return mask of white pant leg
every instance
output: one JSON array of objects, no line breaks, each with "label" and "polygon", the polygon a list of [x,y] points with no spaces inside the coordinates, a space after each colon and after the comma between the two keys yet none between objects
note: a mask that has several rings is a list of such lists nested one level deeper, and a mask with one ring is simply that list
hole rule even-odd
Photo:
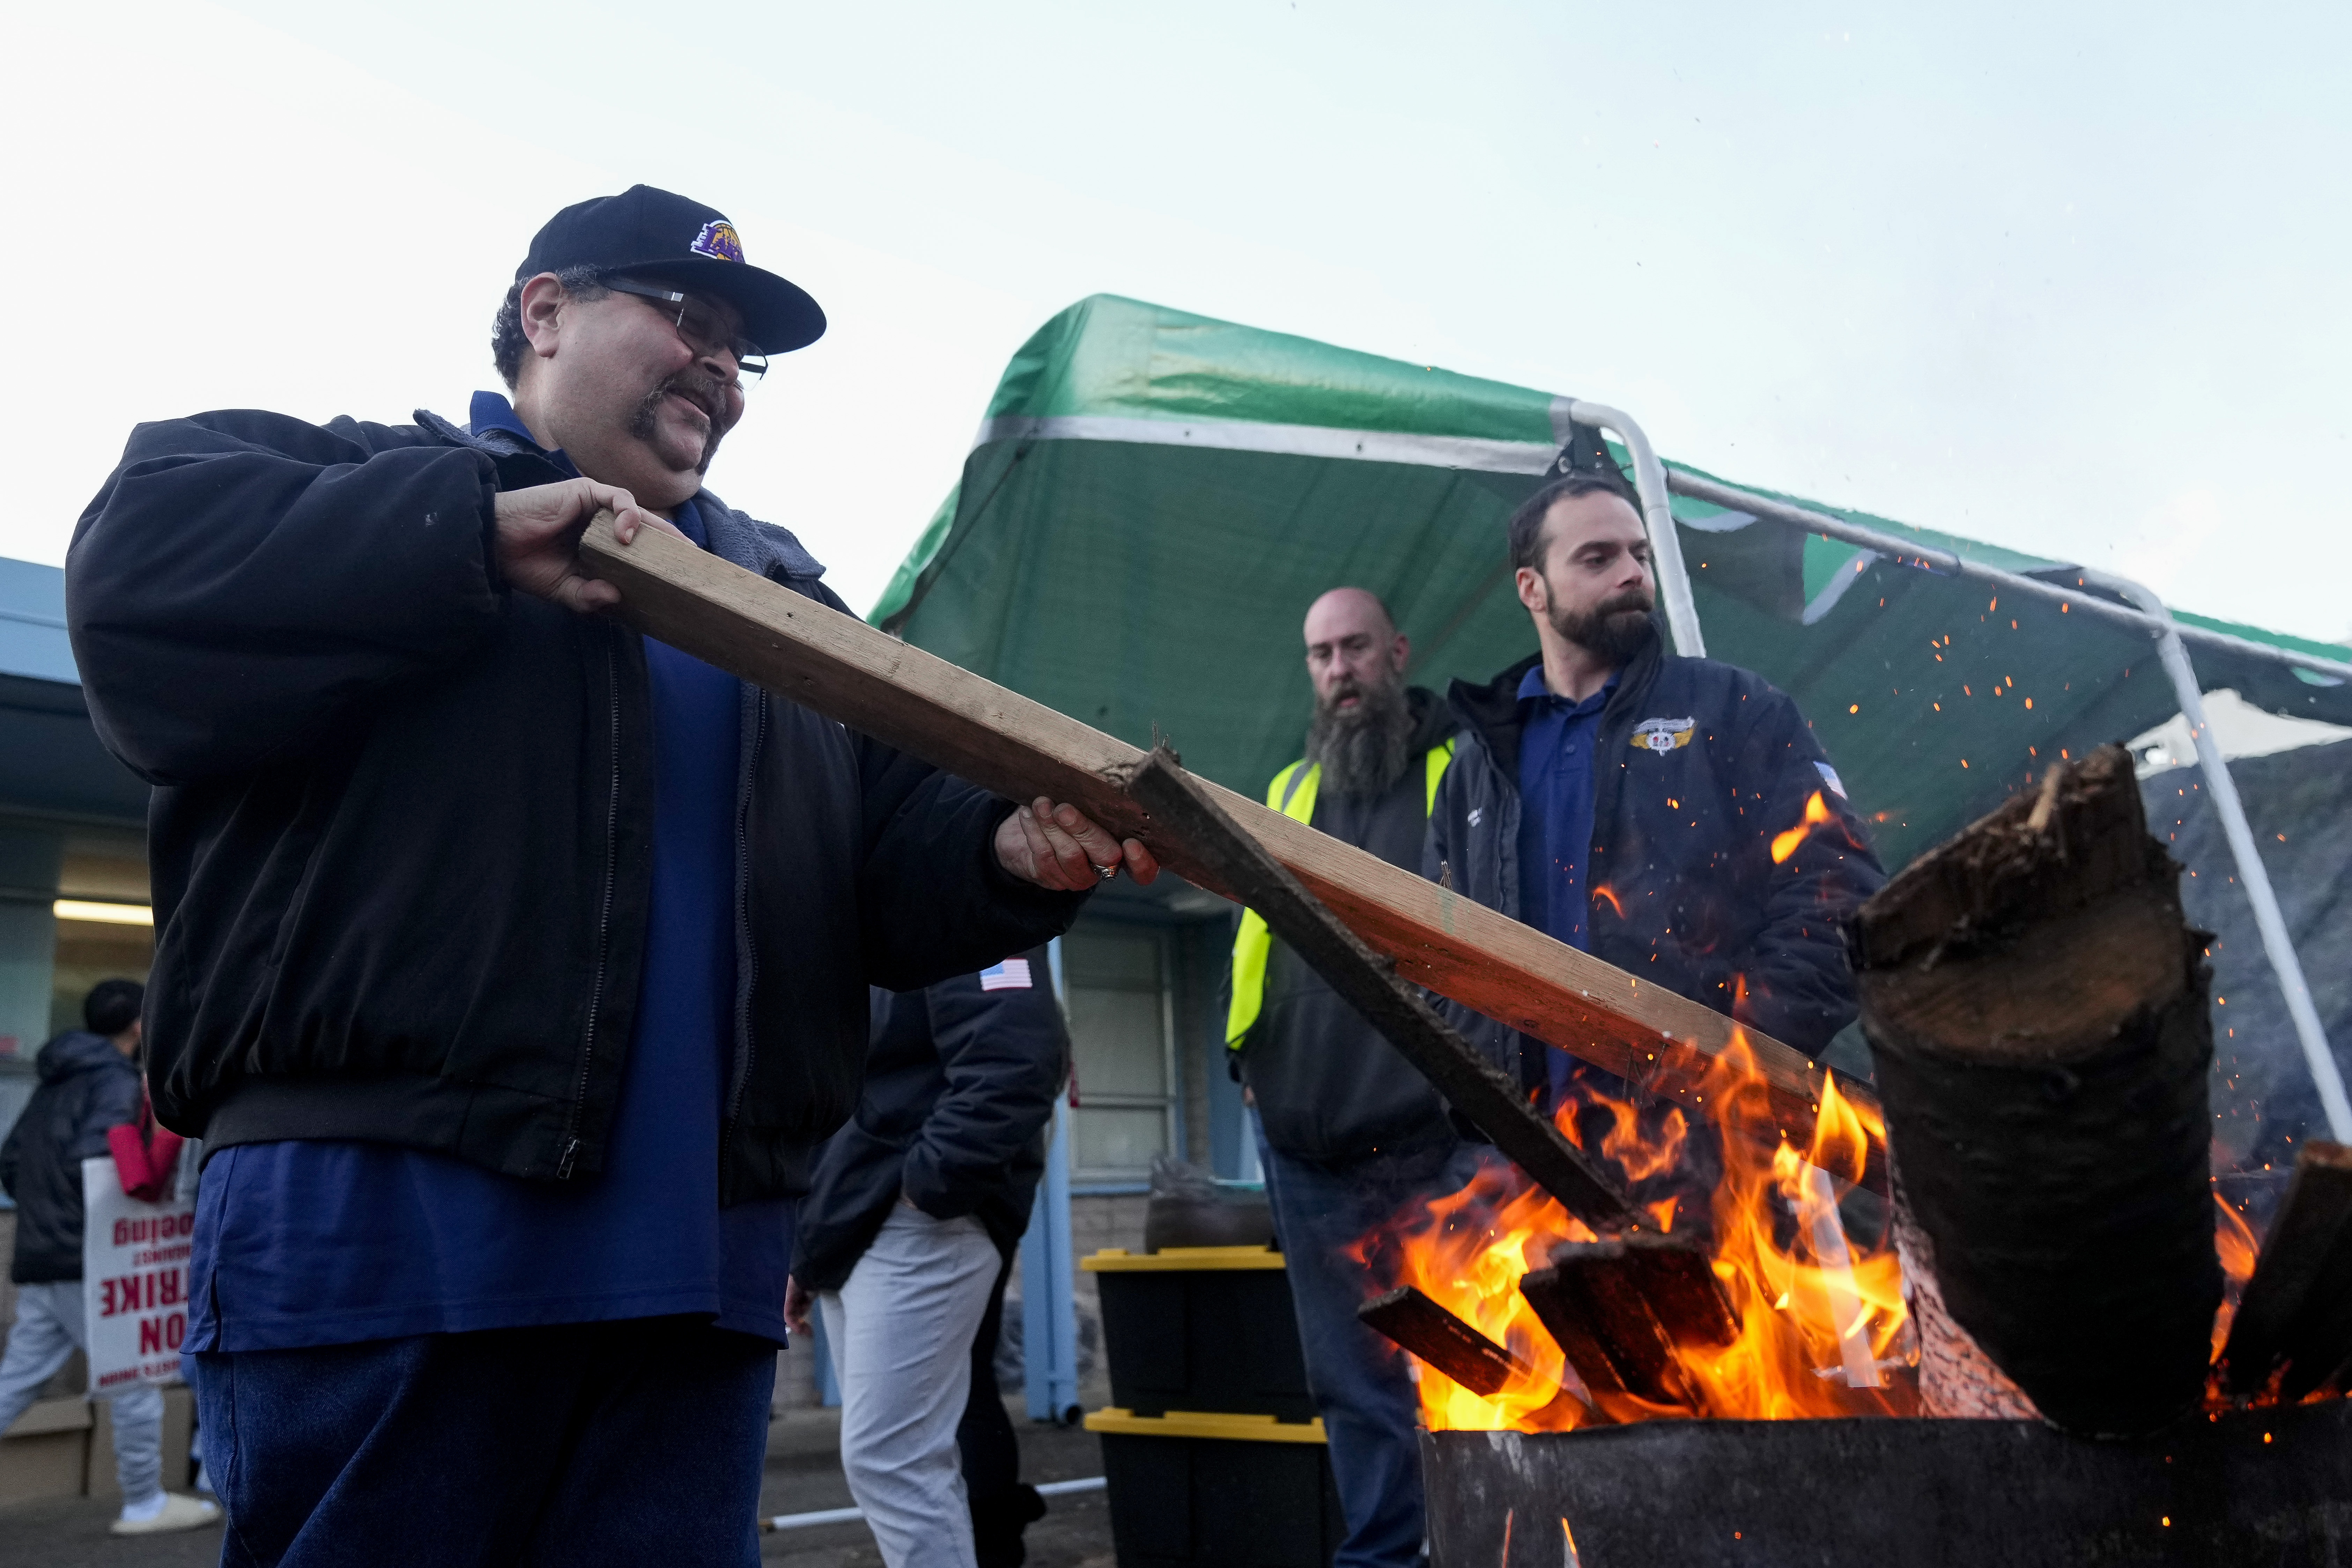
[{"label": "white pant leg", "polygon": [[83,1339],[84,1288],[79,1280],[17,1286],[16,1319],[0,1359],[0,1432],[5,1432],[34,1401],[40,1387],[66,1363]]},{"label": "white pant leg", "polygon": [[112,1432],[119,1481],[126,1515],[159,1506],[163,1493],[163,1423],[165,1403],[161,1388],[152,1384],[137,1384],[110,1394]]},{"label": "white pant leg", "polygon": [[842,1458],[853,1495],[866,1515],[887,1568],[973,1568],[976,1556],[955,1436],[971,1389],[970,1354],[1001,1260],[985,1229],[975,1218],[938,1220],[901,1203],[896,1206],[840,1291],[819,1296],[843,1400]]}]

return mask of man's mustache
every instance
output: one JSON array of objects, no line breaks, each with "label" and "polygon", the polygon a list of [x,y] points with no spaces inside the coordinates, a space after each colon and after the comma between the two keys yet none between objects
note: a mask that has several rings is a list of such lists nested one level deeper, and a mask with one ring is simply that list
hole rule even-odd
[{"label": "man's mustache", "polygon": [[730,384],[690,366],[661,380],[645,397],[629,423],[630,433],[641,439],[651,440],[662,400],[675,392],[700,407],[709,421],[697,472],[706,472],[725,434],[723,420]]},{"label": "man's mustache", "polygon": [[1637,611],[1647,614],[1654,607],[1654,595],[1643,589],[1630,589],[1604,600],[1591,612],[1595,616],[1607,616],[1627,611]]}]

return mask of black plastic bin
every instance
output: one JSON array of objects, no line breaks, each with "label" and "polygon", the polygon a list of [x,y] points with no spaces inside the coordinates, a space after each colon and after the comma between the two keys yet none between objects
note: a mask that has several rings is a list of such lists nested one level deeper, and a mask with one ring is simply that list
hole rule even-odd
[{"label": "black plastic bin", "polygon": [[1265,1416],[1177,1411],[1154,1418],[1111,1407],[1088,1415],[1084,1425],[1101,1437],[1114,1543],[1119,1568],[1327,1568],[1347,1532],[1319,1422],[1278,1422]]},{"label": "black plastic bin", "polygon": [[1179,1411],[1267,1415],[1289,1422],[1310,1422],[1318,1415],[1308,1389],[1282,1255],[1263,1247],[1164,1248],[1154,1253],[1098,1252],[1083,1259],[1080,1267],[1096,1275],[1113,1405],[1142,1417]]}]

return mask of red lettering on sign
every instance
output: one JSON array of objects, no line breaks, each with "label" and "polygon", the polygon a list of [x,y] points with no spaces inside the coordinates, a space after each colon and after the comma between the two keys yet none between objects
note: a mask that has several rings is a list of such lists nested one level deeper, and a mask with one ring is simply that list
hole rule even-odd
[{"label": "red lettering on sign", "polygon": [[165,1320],[164,1336],[167,1348],[174,1352],[178,1351],[184,1338],[186,1328],[185,1314],[174,1312]]},{"label": "red lettering on sign", "polygon": [[142,1320],[139,1326],[139,1352],[142,1355],[160,1352],[163,1349],[163,1323],[161,1320],[150,1318]]}]

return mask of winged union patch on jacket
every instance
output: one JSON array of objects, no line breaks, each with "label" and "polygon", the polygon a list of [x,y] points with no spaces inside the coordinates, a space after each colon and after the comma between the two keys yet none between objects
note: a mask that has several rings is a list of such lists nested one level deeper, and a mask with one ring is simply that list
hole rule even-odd
[{"label": "winged union patch on jacket", "polygon": [[1632,743],[1635,748],[1662,752],[1685,746],[1691,742],[1696,721],[1693,718],[1675,719],[1653,718],[1641,721],[1633,731]]}]

